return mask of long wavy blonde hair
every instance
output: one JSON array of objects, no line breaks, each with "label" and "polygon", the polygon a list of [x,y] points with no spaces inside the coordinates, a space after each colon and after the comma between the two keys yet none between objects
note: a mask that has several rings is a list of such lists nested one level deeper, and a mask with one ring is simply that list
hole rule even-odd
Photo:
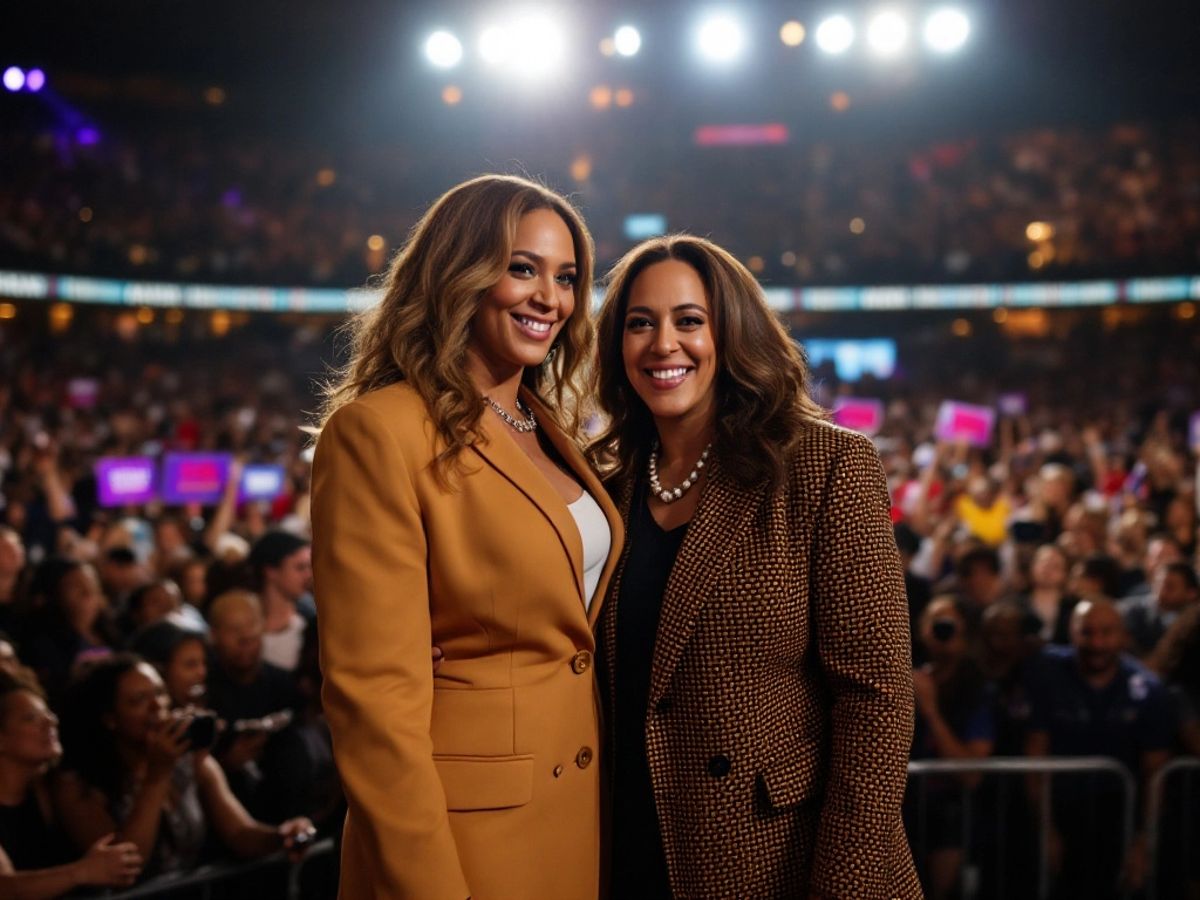
[{"label": "long wavy blonde hair", "polygon": [[576,259],[575,311],[560,332],[552,362],[525,370],[521,380],[553,413],[558,425],[574,437],[579,431],[580,403],[576,374],[591,354],[595,331],[589,314],[594,266],[593,242],[581,217],[565,198],[538,184],[516,176],[484,175],[457,185],[437,199],[414,228],[385,275],[381,302],[353,317],[345,327],[349,336],[350,360],[324,387],[318,429],[342,406],[368,392],[402,380],[412,386],[423,399],[444,446],[436,456],[435,471],[444,480],[464,449],[477,441],[484,404],[465,367],[471,322],[486,292],[499,283],[509,265],[513,242],[520,218],[532,211],[547,208],[560,216],[570,231]]},{"label": "long wavy blonde hair", "polygon": [[764,481],[777,485],[785,476],[793,451],[808,424],[827,419],[827,414],[810,396],[808,367],[803,353],[768,306],[760,286],[752,274],[729,253],[707,239],[681,234],[647,240],[628,252],[608,274],[605,299],[598,318],[598,350],[596,366],[591,374],[593,399],[609,421],[587,450],[593,465],[618,484],[637,476],[658,434],[652,416],[627,380],[623,357],[623,339],[630,292],[638,276],[654,264],[668,260],[682,261],[696,271],[705,285],[717,353],[715,447],[725,469],[747,486]]}]

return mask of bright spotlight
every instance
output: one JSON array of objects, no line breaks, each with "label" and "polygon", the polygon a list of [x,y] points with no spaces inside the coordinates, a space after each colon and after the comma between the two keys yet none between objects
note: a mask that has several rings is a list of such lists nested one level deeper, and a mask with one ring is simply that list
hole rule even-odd
[{"label": "bright spotlight", "polygon": [[543,76],[560,64],[564,56],[565,39],[562,29],[550,18],[537,14],[529,14],[516,19],[503,26],[491,26],[485,29],[481,35],[479,45],[480,54],[488,64],[506,67],[515,74],[527,77]]},{"label": "bright spotlight", "polygon": [[889,10],[880,13],[873,17],[868,26],[867,36],[868,44],[879,56],[894,56],[902,51],[907,43],[909,34],[909,26],[903,16],[895,11]]},{"label": "bright spotlight", "polygon": [[460,62],[463,56],[463,47],[458,38],[449,32],[445,31],[437,31],[430,35],[425,44],[425,53],[427,58],[432,65],[440,69],[447,69],[452,68]]},{"label": "bright spotlight", "polygon": [[709,61],[715,63],[729,63],[738,57],[745,47],[746,39],[743,27],[733,16],[726,14],[717,14],[704,19],[697,32],[697,46],[701,55]]},{"label": "bright spotlight", "polygon": [[39,92],[45,85],[46,79],[45,73],[39,69],[32,69],[26,75],[26,88],[31,92]]},{"label": "bright spotlight", "polygon": [[855,36],[854,26],[845,15],[834,15],[823,20],[817,28],[815,36],[816,41],[821,50],[831,55],[838,55],[848,50],[854,42]]},{"label": "bright spotlight", "polygon": [[924,39],[929,48],[937,52],[946,54],[956,52],[965,44],[970,32],[970,23],[965,13],[958,9],[948,7],[934,11],[925,22],[924,31]]},{"label": "bright spotlight", "polygon": [[640,33],[635,27],[626,25],[617,29],[613,37],[616,52],[623,57],[632,57],[639,52],[642,41]]},{"label": "bright spotlight", "polygon": [[2,80],[5,87],[11,92],[15,92],[21,90],[25,83],[25,73],[19,67],[13,66],[8,68],[4,71]]}]

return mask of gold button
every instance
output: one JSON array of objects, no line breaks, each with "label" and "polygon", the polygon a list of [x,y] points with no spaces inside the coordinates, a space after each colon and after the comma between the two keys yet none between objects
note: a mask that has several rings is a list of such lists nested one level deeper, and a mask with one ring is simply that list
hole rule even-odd
[{"label": "gold button", "polygon": [[579,652],[572,658],[571,665],[573,671],[577,674],[582,674],[590,669],[592,662],[592,657],[591,653],[585,650]]},{"label": "gold button", "polygon": [[553,777],[557,778],[561,776],[564,770],[563,765],[556,765],[553,770]]},{"label": "gold button", "polygon": [[590,764],[593,758],[593,752],[591,748],[584,746],[578,753],[575,760],[577,766],[581,769],[586,769]]}]

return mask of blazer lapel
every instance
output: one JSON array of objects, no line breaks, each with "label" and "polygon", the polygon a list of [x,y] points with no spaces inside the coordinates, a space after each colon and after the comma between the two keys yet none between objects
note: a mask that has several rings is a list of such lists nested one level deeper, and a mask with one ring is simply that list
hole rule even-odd
[{"label": "blazer lapel", "polygon": [[[609,553],[588,610],[589,626],[594,627],[600,612],[609,582],[620,558],[624,542],[624,527],[620,514],[576,443],[552,424],[549,413],[535,395],[522,387],[521,395],[524,402],[536,411],[544,433],[578,479],[600,507],[609,526],[611,538]],[[582,547],[574,519],[568,509],[567,517],[575,534],[575,542],[579,547],[578,563],[574,561],[581,599],[583,590],[582,561]]]},{"label": "blazer lapel", "polygon": [[709,477],[669,578],[661,610],[652,665],[649,709],[653,707],[665,693],[713,584],[726,568],[739,541],[751,527],[755,511],[759,508],[765,489],[740,487],[722,468],[718,457],[710,464]]},{"label": "blazer lapel", "polygon": [[[505,431],[506,426],[490,414],[483,417],[480,424],[481,439],[471,448],[534,503],[554,528],[571,565],[579,602],[583,603],[583,555],[582,544],[578,529],[566,503],[542,473],[517,444]],[[570,443],[544,416],[539,416],[539,425],[558,449],[561,442]],[[522,399],[531,405],[535,405],[529,395],[522,390]],[[544,408],[538,403],[535,411],[544,413]]]}]

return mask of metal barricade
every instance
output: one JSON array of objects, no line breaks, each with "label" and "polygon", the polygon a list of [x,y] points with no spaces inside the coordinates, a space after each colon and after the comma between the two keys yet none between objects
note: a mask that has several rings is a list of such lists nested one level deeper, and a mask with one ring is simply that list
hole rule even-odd
[{"label": "metal barricade", "polygon": [[[1137,784],[1129,770],[1117,760],[1107,757],[993,757],[979,760],[927,760],[911,761],[908,765],[908,777],[921,779],[921,789],[925,790],[925,779],[932,775],[1009,774],[1035,775],[1092,774],[1106,773],[1115,776],[1120,783],[1123,796],[1122,812],[1123,846],[1127,852],[1133,840],[1137,792]],[[1050,777],[1041,780],[1038,808],[1039,836],[1038,897],[1044,900],[1050,896],[1050,840],[1052,811],[1051,806]],[[960,795],[963,803],[962,830],[962,846],[966,851],[971,845],[971,787],[960,782]],[[973,897],[972,886],[963,882],[962,897]],[[1122,896],[1129,897],[1130,893],[1126,888]],[[960,877],[966,878],[966,865]],[[1155,864],[1152,852],[1149,863]]]},{"label": "metal barricade", "polygon": [[[1150,870],[1147,888],[1147,900],[1157,900],[1159,893],[1159,875],[1162,858],[1162,848],[1161,831],[1164,801],[1168,781],[1179,772],[1192,771],[1200,772],[1200,757],[1181,757],[1173,760],[1164,766],[1156,773],[1149,786],[1149,794],[1147,812],[1148,819],[1146,836]],[[1190,821],[1185,825],[1190,833]]]},{"label": "metal barricade", "polygon": [[301,893],[303,869],[312,860],[333,852],[335,844],[333,838],[326,838],[314,843],[298,862],[291,862],[286,853],[282,851],[257,859],[239,863],[216,863],[202,866],[183,874],[156,877],[126,891],[105,895],[110,900],[148,900],[152,898],[166,898],[182,892],[199,889],[205,900],[209,897],[214,886],[225,881],[264,871],[273,867],[286,868],[286,900],[299,900]]}]

